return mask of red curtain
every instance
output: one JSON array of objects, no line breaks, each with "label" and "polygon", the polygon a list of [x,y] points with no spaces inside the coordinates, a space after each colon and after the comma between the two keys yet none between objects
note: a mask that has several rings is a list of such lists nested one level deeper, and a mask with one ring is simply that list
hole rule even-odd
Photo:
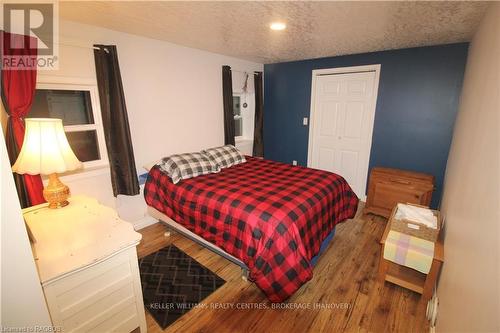
[{"label": "red curtain", "polygon": [[[3,40],[1,81],[2,87],[1,91],[3,104],[9,116],[8,120],[6,138],[7,148],[12,165],[15,161],[20,151],[23,143],[25,129],[24,126],[24,118],[29,114],[35,93],[37,69],[36,60],[37,52],[36,43],[37,39],[29,36],[17,35],[2,31],[2,38]],[[45,202],[42,194],[43,186],[40,175],[33,176],[25,174],[22,177],[15,175],[16,185],[22,206],[26,207],[39,204]]]}]

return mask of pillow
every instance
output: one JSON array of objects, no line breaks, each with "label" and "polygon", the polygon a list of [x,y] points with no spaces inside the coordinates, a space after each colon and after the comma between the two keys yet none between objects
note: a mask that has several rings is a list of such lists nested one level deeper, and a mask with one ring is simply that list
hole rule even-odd
[{"label": "pillow", "polygon": [[222,168],[226,168],[242,163],[246,162],[245,157],[232,145],[226,145],[220,147],[212,148],[202,151],[205,153],[216,163]]},{"label": "pillow", "polygon": [[172,155],[163,159],[160,163],[161,168],[171,179],[174,184],[178,183],[181,180],[187,179],[202,175],[220,172],[220,167],[211,159],[205,154],[201,152],[197,152],[195,153],[188,153]]}]

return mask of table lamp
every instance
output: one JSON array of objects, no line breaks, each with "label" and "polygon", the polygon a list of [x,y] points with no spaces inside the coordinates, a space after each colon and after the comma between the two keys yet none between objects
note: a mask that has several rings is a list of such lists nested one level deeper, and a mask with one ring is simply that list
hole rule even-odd
[{"label": "table lamp", "polygon": [[13,171],[19,174],[42,175],[48,175],[49,179],[48,184],[43,191],[43,195],[45,199],[49,204],[49,208],[57,208],[66,206],[69,202],[67,200],[70,195],[70,189],[60,181],[57,174],[81,168],[82,164],[77,158],[71,148],[66,137],[61,119],[43,118],[27,118],[25,121],[25,134],[22,148],[16,161],[12,168]]}]

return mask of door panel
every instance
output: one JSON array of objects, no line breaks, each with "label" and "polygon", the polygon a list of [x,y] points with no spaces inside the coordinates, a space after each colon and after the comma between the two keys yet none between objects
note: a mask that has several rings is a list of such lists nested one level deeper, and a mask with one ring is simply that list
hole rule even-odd
[{"label": "door panel", "polygon": [[335,102],[325,102],[321,104],[321,113],[320,134],[322,136],[334,136],[336,131],[339,106],[339,103]]},{"label": "door panel", "polygon": [[369,155],[371,146],[371,136],[375,110],[374,95],[376,72],[369,72],[325,75],[315,76],[315,89],[313,96],[311,122],[309,166],[337,173],[345,178],[359,197],[364,198],[368,168]]},{"label": "door panel", "polygon": [[344,113],[343,133],[344,137],[357,139],[361,138],[362,132],[362,125],[364,113],[365,112],[364,107],[364,103],[360,102],[350,102],[346,104],[346,109]]},{"label": "door panel", "polygon": [[346,179],[348,183],[353,185],[357,184],[357,170],[359,154],[357,151],[353,151],[341,150],[340,153],[340,167],[338,171],[342,172],[342,176]]},{"label": "door panel", "polygon": [[324,170],[333,170],[337,169],[335,166],[335,151],[332,149],[324,148],[320,148],[319,157],[318,168]]},{"label": "door panel", "polygon": [[323,87],[323,93],[329,94],[332,95],[336,95],[340,94],[340,92],[341,86],[339,81],[329,81],[331,82],[327,82]]}]

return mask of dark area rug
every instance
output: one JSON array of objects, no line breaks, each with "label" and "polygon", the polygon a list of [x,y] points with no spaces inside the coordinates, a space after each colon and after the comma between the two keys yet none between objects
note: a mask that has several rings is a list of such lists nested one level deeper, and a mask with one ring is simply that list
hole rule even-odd
[{"label": "dark area rug", "polygon": [[139,265],[144,302],[145,307],[151,314],[162,329],[164,329],[187,312],[220,287],[226,282],[224,280],[173,245],[170,245],[139,260]]}]

